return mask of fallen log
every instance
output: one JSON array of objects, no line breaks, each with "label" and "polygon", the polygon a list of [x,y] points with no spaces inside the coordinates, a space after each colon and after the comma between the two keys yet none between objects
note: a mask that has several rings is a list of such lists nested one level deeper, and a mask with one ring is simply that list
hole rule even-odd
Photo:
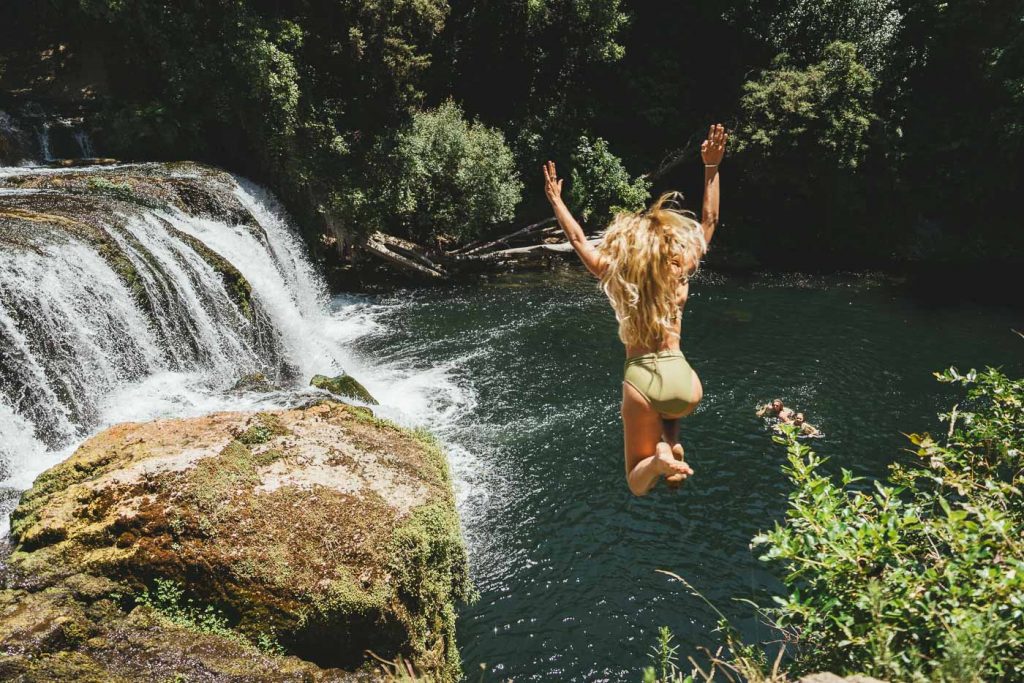
[{"label": "fallen log", "polygon": [[397,266],[432,279],[447,279],[448,275],[444,267],[426,256],[424,247],[400,238],[377,231],[364,242],[364,247],[369,253]]},{"label": "fallen log", "polygon": [[[422,246],[388,234],[377,232],[370,236],[364,244],[366,251],[394,266],[432,280],[446,280],[454,276],[462,276],[492,272],[506,266],[540,262],[551,256],[559,256],[571,253],[573,248],[570,242],[542,243],[469,254],[439,253],[430,252]],[[594,247],[601,245],[601,238],[594,238],[587,241]]]},{"label": "fallen log", "polygon": [[[573,247],[569,241],[552,244],[539,244],[496,251],[482,255],[478,258],[484,260],[499,259],[508,257],[536,253],[534,252],[566,253],[573,252]],[[598,247],[601,243],[601,238],[594,238],[587,241],[591,246]]]},{"label": "fallen log", "polygon": [[541,231],[553,225],[557,220],[553,217],[549,217],[492,241],[484,243],[472,243],[461,248],[450,251],[448,254],[453,255],[470,255],[505,244],[514,239],[526,236],[536,232]]}]

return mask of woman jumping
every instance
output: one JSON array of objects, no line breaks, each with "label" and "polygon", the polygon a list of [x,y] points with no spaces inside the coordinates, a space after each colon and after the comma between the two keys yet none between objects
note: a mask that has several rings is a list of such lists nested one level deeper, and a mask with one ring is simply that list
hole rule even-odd
[{"label": "woman jumping", "polygon": [[562,180],[557,177],[555,164],[549,161],[544,167],[546,195],[566,236],[587,269],[599,279],[619,322],[619,337],[627,349],[621,413],[624,425],[625,467],[629,488],[636,496],[646,495],[663,475],[671,486],[677,486],[693,473],[678,442],[679,419],[692,413],[703,396],[702,384],[680,351],[681,317],[689,292],[689,278],[696,273],[718,222],[720,192],[719,165],[723,157],[728,137],[722,125],[712,125],[700,149],[705,171],[702,219],[699,224],[691,214],[680,209],[678,193],[665,193],[645,213],[618,213],[604,233],[599,247],[592,245],[561,199]]}]

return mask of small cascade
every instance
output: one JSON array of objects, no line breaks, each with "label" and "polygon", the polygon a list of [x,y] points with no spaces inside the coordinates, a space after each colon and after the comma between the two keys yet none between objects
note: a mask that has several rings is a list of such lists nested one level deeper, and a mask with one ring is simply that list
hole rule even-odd
[{"label": "small cascade", "polygon": [[80,115],[62,116],[36,103],[26,103],[14,114],[0,110],[0,166],[23,166],[72,161],[77,164],[96,159],[96,152],[91,138],[88,132],[85,118]]},{"label": "small cascade", "polygon": [[46,163],[50,163],[64,159],[73,159],[86,160],[95,158],[92,144],[88,134],[83,127],[84,123],[83,118],[59,118],[45,119],[36,124],[36,133],[41,160]]},{"label": "small cascade", "polygon": [[[46,254],[22,250],[0,252],[0,383],[4,396],[15,399],[13,408],[35,426],[37,437],[49,447],[59,447],[78,435],[81,427],[97,424],[101,400],[124,382],[130,382],[166,367],[145,314],[136,306],[127,287],[102,258],[86,244],[74,241],[50,246]],[[5,427],[0,427],[0,450],[6,449]]]},{"label": "small cascade", "polygon": [[111,235],[134,267],[140,278],[153,323],[170,367],[179,370],[198,367],[228,378],[262,369],[256,346],[249,343],[248,329],[251,324],[228,294],[221,277],[208,262],[175,234],[166,221],[152,214],[131,219],[127,227],[111,230]]},{"label": "small cascade", "polygon": [[83,129],[79,128],[73,132],[73,136],[79,147],[80,157],[84,159],[92,159],[96,158],[91,140],[87,132]]},{"label": "small cascade", "polygon": [[51,122],[44,122],[37,130],[37,136],[40,153],[42,161],[47,162],[52,162],[55,158],[52,153],[51,138],[50,130],[51,126]]}]

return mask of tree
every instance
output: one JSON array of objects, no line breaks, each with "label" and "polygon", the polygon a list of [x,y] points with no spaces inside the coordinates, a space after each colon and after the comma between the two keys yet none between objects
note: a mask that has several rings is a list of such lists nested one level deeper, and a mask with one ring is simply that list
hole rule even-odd
[{"label": "tree", "polygon": [[614,213],[620,211],[636,211],[642,209],[650,194],[650,185],[643,177],[631,178],[620,159],[611,152],[607,141],[597,137],[593,142],[582,136],[572,157],[570,203],[583,221],[592,229],[605,226]]},{"label": "tree", "polygon": [[[841,249],[865,244],[862,228],[854,240],[849,229],[864,216],[861,206],[863,185],[857,173],[868,152],[868,134],[875,117],[873,110],[874,77],[857,59],[855,46],[840,41],[826,47],[822,61],[800,69],[787,54],[780,55],[758,78],[744,85],[739,126],[734,147],[742,174],[742,192],[748,193],[744,218],[754,230],[752,237],[764,247],[789,250],[794,254],[804,253],[812,239],[814,249]],[[784,221],[789,244],[763,238],[766,226],[777,227]]]},{"label": "tree", "polygon": [[[343,210],[350,205],[340,200],[356,191],[364,180],[357,171],[380,134],[401,127],[422,100],[420,80],[430,63],[430,50],[448,15],[447,0],[347,0],[329,3],[265,3],[254,0],[190,1],[172,4],[150,0],[128,3],[117,0],[57,0],[65,14],[66,32],[96,44],[105,56],[109,80],[102,147],[126,158],[172,159],[193,158],[220,164],[269,183],[299,215],[304,226],[333,231],[342,242],[359,237],[362,226]],[[88,30],[74,30],[75,22],[87,25]]]},{"label": "tree", "polygon": [[898,8],[896,0],[792,0],[771,18],[769,40],[779,51],[786,51],[798,59],[805,61],[816,61],[824,55],[829,45],[836,41],[848,42],[854,46],[858,60],[876,76],[880,75],[888,65],[892,51],[902,25],[903,15]]},{"label": "tree", "polygon": [[501,132],[477,122],[468,121],[455,103],[448,100],[436,109],[415,113],[410,124],[400,130],[395,138],[381,141],[377,148],[375,173],[378,190],[366,217],[372,226],[422,241],[466,242],[479,235],[484,228],[510,221],[520,200],[522,187],[512,154]]}]

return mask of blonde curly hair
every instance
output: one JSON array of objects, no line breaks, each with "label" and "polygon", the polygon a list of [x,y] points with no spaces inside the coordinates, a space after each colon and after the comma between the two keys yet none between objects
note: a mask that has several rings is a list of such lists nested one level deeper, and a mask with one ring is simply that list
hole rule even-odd
[{"label": "blonde curly hair", "polygon": [[708,249],[702,227],[693,214],[681,208],[682,195],[676,192],[664,193],[646,212],[617,214],[604,233],[600,249],[605,265],[600,285],[610,301],[619,324],[619,337],[625,345],[654,349],[661,347],[666,334],[674,334],[676,318],[679,314],[676,297],[678,284],[697,272],[701,259]]}]

